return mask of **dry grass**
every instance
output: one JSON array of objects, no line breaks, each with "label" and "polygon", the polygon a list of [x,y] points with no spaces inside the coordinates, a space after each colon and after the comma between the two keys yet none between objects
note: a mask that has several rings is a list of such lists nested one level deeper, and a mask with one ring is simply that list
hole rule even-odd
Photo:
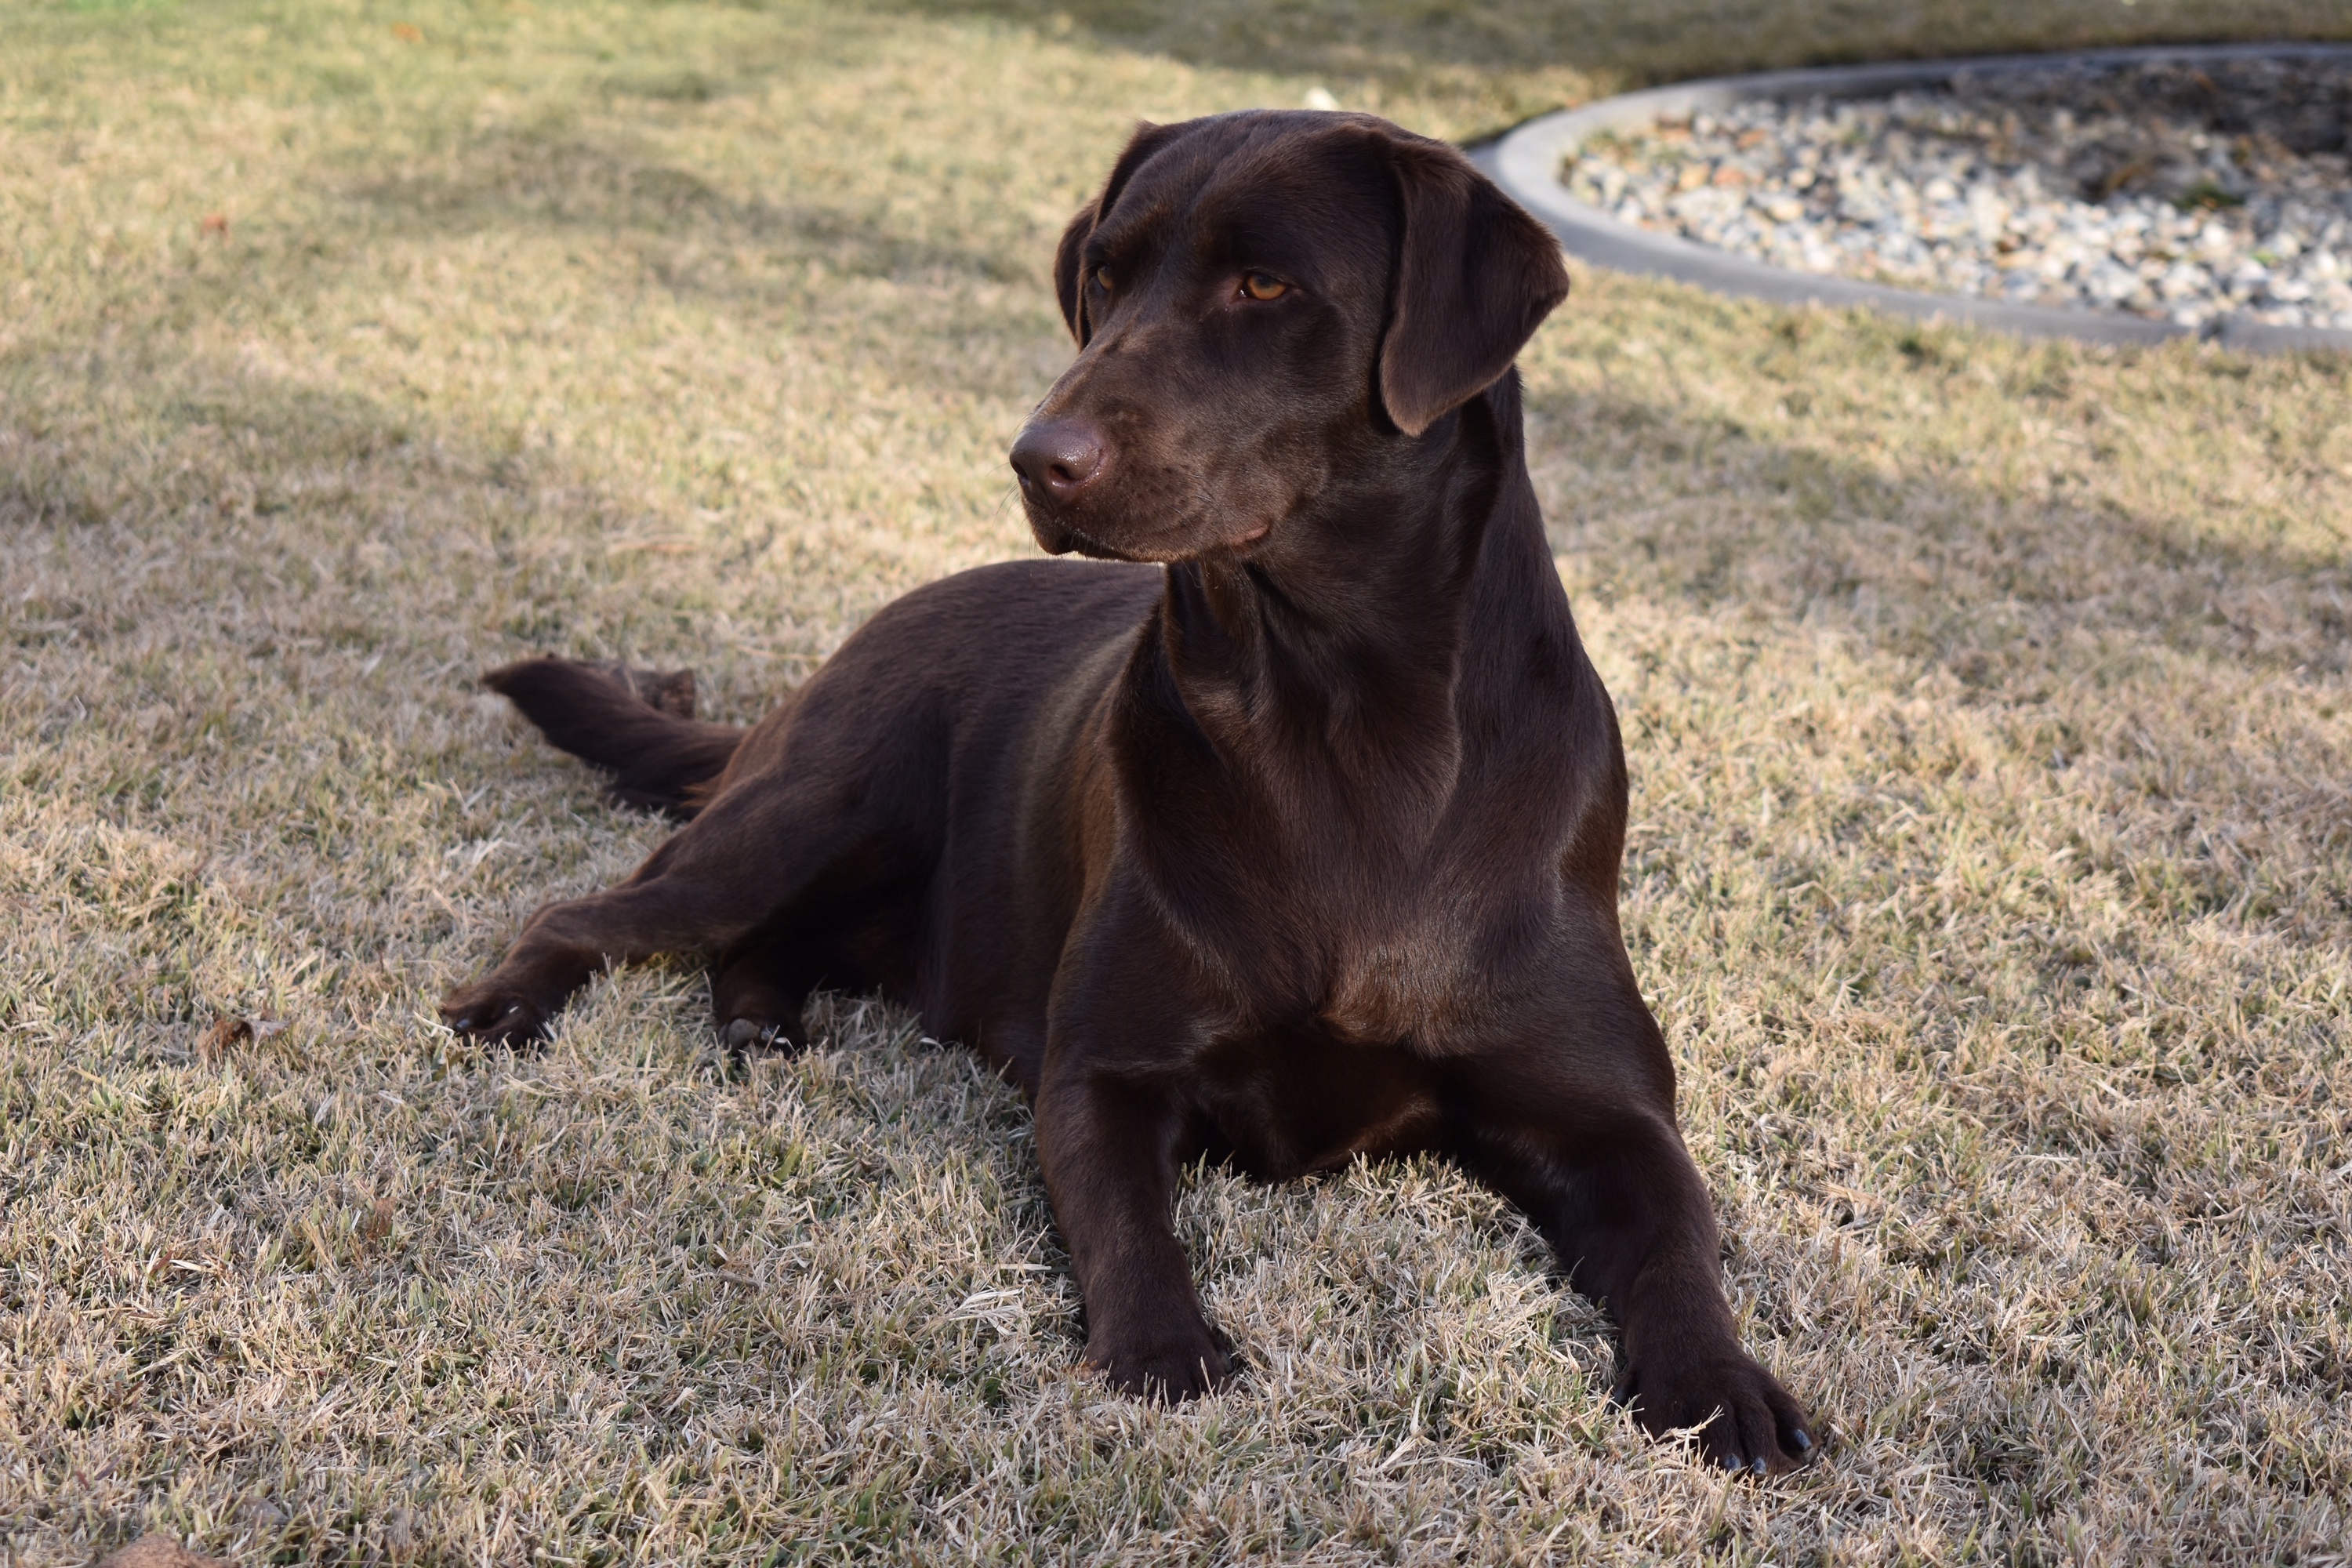
[{"label": "dry grass", "polygon": [[1075,1309],[1013,1096],[889,1010],[841,998],[804,1058],[718,1058],[690,968],[641,970],[595,990],[536,1056],[468,1051],[426,1021],[439,990],[488,960],[537,899],[617,876],[656,838],[470,688],[472,672],[534,647],[697,664],[719,710],[750,715],[895,593],[1028,545],[1001,480],[1003,443],[1067,353],[1043,277],[1053,236],[1129,122],[1333,89],[1437,132],[1475,131],[1542,86],[1869,50],[2346,23],[2334,4],[1978,5],[1971,13],[1751,1],[1740,26],[1695,5],[1482,7],[1457,36],[1405,9],[1207,6],[1053,19],[958,10],[529,5],[0,6],[0,1561],[81,1563],[152,1527],[238,1561],[1130,1561],[2318,1562],[2343,1552],[2351,1479],[2352,409],[2343,362],[2097,352],[1732,304],[1590,275],[1527,357],[1538,477],[1588,635],[1624,710],[1636,783],[1629,933],[1683,1065],[1689,1132],[1726,1210],[1729,1277],[1758,1347],[1840,1430],[1828,1463],[1769,1487],[1726,1485],[1605,1408],[1610,1339],[1509,1213],[1438,1165],[1380,1166],[1274,1191],[1200,1172],[1181,1214],[1212,1305],[1255,1369],[1216,1402],[1156,1413],[1076,1377]]}]

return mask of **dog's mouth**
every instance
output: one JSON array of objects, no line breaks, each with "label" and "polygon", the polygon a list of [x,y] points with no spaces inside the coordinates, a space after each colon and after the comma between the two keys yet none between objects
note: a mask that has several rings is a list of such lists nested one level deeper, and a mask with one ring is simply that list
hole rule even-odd
[{"label": "dog's mouth", "polygon": [[1074,527],[1066,530],[1070,549],[1080,554],[1090,558],[1120,561],[1133,561],[1137,558],[1113,545]]},{"label": "dog's mouth", "polygon": [[1131,562],[1140,558],[1064,520],[1041,518],[1032,512],[1033,531],[1042,548],[1052,554],[1076,553],[1092,559]]},{"label": "dog's mouth", "polygon": [[1053,554],[1076,553],[1087,558],[1118,562],[1171,564],[1197,561],[1247,558],[1272,532],[1272,520],[1258,522],[1243,533],[1202,541],[1192,537],[1192,531],[1181,526],[1166,530],[1152,541],[1119,545],[1064,518],[1042,517],[1031,511],[1032,530],[1041,548]]}]

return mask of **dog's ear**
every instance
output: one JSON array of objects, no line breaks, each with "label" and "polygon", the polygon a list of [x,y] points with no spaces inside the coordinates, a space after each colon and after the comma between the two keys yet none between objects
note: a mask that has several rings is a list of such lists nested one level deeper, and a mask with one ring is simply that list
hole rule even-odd
[{"label": "dog's ear", "polygon": [[1084,246],[1098,223],[1111,212],[1119,194],[1143,163],[1182,132],[1186,125],[1140,122],[1118,158],[1100,195],[1080,209],[1066,226],[1056,251],[1054,271],[1056,296],[1069,331],[1081,348],[1092,334],[1085,306]]},{"label": "dog's ear", "polygon": [[1392,422],[1412,437],[1502,376],[1541,321],[1569,292],[1569,279],[1557,238],[1452,148],[1417,137],[1397,137],[1390,145],[1400,188],[1402,225],[1388,325],[1380,357],[1380,395]]},{"label": "dog's ear", "polygon": [[1091,200],[1076,213],[1065,230],[1055,254],[1054,275],[1056,297],[1070,332],[1081,348],[1087,339],[1084,309],[1084,279],[1081,269],[1084,244],[1097,224],[1100,204]]}]

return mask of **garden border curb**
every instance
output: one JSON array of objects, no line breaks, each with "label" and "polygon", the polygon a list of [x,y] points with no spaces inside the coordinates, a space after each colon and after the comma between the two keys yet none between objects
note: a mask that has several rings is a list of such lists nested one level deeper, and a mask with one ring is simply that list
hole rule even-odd
[{"label": "garden border curb", "polygon": [[1722,293],[1786,305],[1865,306],[1895,313],[2037,337],[2061,336],[2107,343],[2150,343],[2193,336],[2255,353],[2352,349],[2352,329],[2275,325],[2224,315],[2200,331],[2163,320],[2078,309],[2016,304],[1973,296],[1929,292],[1785,268],[1629,224],[1570,195],[1557,175],[1565,155],[1592,133],[1727,106],[1747,98],[1817,94],[1837,99],[1946,79],[1960,72],[2071,63],[2099,64],[2289,58],[2352,59],[2352,44],[2260,44],[2147,47],[1903,61],[1705,79],[1629,93],[1537,117],[1466,151],[1477,164],[1557,234],[1568,253],[1612,270],[1673,279]]}]

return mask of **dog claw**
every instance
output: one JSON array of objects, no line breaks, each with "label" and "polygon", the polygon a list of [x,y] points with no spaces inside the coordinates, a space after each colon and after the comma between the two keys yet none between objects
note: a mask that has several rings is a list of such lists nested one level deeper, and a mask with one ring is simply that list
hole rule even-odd
[{"label": "dog claw", "polygon": [[445,1026],[460,1035],[492,1043],[520,1044],[542,1037],[546,1032],[544,1016],[529,1000],[494,996],[445,1008],[440,1015]]},{"label": "dog claw", "polygon": [[1803,1429],[1795,1429],[1790,1434],[1790,1438],[1800,1454],[1810,1453],[1813,1446],[1813,1442]]},{"label": "dog claw", "polygon": [[784,1032],[782,1024],[763,1023],[748,1017],[738,1017],[727,1023],[723,1035],[724,1043],[731,1050],[747,1050],[753,1047],[766,1048],[775,1044]]}]

